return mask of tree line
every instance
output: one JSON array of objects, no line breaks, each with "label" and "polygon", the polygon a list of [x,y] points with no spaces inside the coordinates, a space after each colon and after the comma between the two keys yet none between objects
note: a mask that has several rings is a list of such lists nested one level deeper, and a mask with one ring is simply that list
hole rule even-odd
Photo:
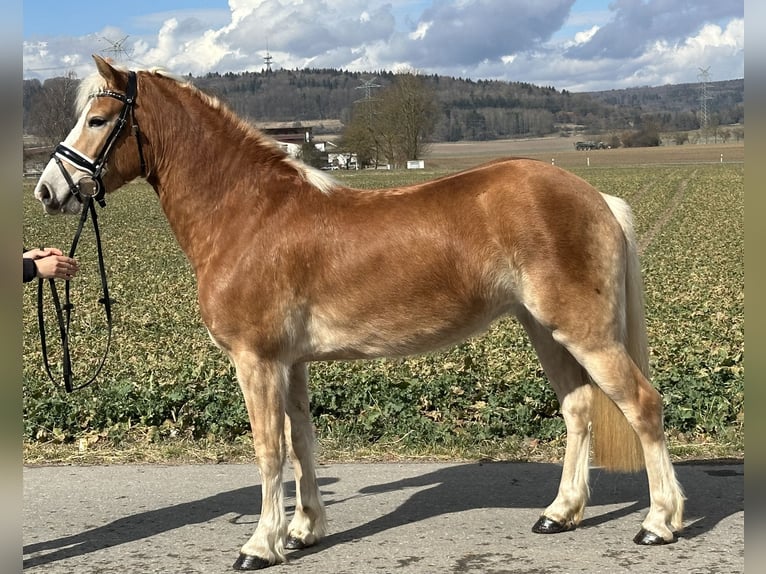
[{"label": "tree line", "polygon": [[[187,76],[188,80],[204,91],[220,98],[239,115],[254,122],[340,120],[345,127],[347,136],[358,143],[373,138],[375,144],[364,153],[374,154],[387,147],[389,160],[400,162],[419,152],[430,141],[488,140],[521,137],[536,137],[572,131],[600,134],[641,146],[642,134],[685,132],[702,128],[699,84],[686,84],[579,93],[521,82],[477,80],[422,74],[397,74],[386,71],[367,73],[330,69],[280,70],[236,73],[210,73],[199,77]],[[23,90],[23,122],[25,132],[54,142],[62,139],[74,123],[73,95],[79,80],[70,74],[44,81],[25,79]],[[707,83],[707,107],[708,127],[744,123],[744,79]],[[395,101],[418,108],[422,116],[417,127],[411,126],[418,136],[391,133],[385,125],[402,127],[412,120],[402,111],[394,113]],[[406,149],[394,153],[391,147],[395,145]],[[321,136],[321,125],[313,131]]]}]

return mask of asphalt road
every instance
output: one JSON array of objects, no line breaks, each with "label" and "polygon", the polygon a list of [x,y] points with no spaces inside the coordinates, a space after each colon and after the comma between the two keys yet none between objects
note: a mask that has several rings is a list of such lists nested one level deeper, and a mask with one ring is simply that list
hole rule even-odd
[{"label": "asphalt road", "polygon": [[[530,527],[555,495],[560,473],[559,465],[538,463],[436,464],[431,463],[323,465],[318,471],[329,518],[330,535],[315,548],[290,552],[288,564],[268,568],[269,574],[459,573],[486,573],[729,573],[744,572],[744,464],[723,461],[675,465],[687,497],[686,528],[676,544],[659,547],[640,547],[631,542],[649,505],[645,475],[608,474],[594,469],[591,476],[591,499],[584,522],[576,531],[554,535],[533,534]],[[166,466],[148,465],[28,467],[24,469],[23,572],[55,574],[229,573],[240,548],[254,530],[260,505],[259,476],[254,465],[220,465]],[[286,486],[288,513],[294,503],[294,486],[288,469]]]}]

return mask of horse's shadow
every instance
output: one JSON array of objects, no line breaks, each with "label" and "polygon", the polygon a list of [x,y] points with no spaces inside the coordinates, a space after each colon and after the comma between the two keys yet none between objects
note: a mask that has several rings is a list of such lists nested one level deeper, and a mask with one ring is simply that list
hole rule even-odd
[{"label": "horse's shadow", "polygon": [[[561,470],[559,465],[539,463],[475,463],[449,466],[415,477],[365,487],[353,494],[336,495],[325,488],[341,480],[333,477],[319,477],[327,506],[341,505],[349,499],[380,495],[403,489],[418,489],[393,511],[352,528],[331,534],[315,547],[301,551],[303,555],[318,552],[336,544],[367,537],[390,529],[442,515],[483,508],[543,509],[555,495]],[[134,514],[73,535],[27,545],[23,547],[24,556],[46,552],[23,560],[24,568],[46,564],[150,537],[188,525],[202,523],[230,514],[241,517],[247,515],[250,509],[260,507],[260,487],[252,486],[221,493],[198,500]],[[677,463],[676,470],[687,496],[685,538],[694,538],[710,530],[727,516],[744,510],[744,467],[710,470],[711,461],[706,461],[704,467],[694,463]],[[581,528],[598,525],[649,508],[648,491],[645,474],[614,474],[593,470],[591,474],[591,498]],[[599,514],[597,506],[622,504],[626,506]],[[295,484],[290,482],[286,484],[286,496],[294,496]],[[698,480],[703,473],[715,480]]]},{"label": "horse's shadow", "polygon": [[[303,554],[318,552],[333,545],[371,536],[386,530],[441,515],[485,508],[532,509],[541,511],[551,502],[557,491],[561,468],[557,465],[537,463],[494,463],[485,465],[470,464],[447,467],[431,473],[398,481],[362,488],[359,495],[373,495],[406,488],[420,488],[394,511],[353,528],[331,534],[315,547],[304,550]],[[713,529],[720,521],[733,514],[744,510],[744,465],[734,469],[711,469],[692,461],[675,464],[677,476],[684,488],[687,501],[685,508],[685,528],[680,534],[680,538],[693,539]],[[593,527],[649,508],[648,484],[645,473],[627,474],[611,473],[595,469],[590,474],[591,496],[580,528]],[[705,465],[719,466],[720,462],[739,465],[739,461],[703,461]],[[599,511],[598,506],[623,504],[620,508],[608,511]],[[532,526],[532,522],[519,526],[526,530]],[[701,474],[712,479],[700,481]]]}]

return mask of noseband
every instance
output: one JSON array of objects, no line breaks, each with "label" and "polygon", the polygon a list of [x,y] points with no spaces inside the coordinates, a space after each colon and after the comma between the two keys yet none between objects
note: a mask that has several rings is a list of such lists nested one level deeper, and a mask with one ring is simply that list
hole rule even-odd
[{"label": "noseband", "polygon": [[[96,159],[92,160],[74,148],[62,142],[56,146],[52,155],[63,175],[73,196],[83,205],[81,218],[68,255],[73,258],[85,223],[89,214],[92,221],[96,243],[101,284],[103,296],[97,301],[104,306],[107,324],[107,340],[104,352],[94,374],[84,383],[74,387],[69,340],[69,330],[73,306],[70,300],[70,281],[65,280],[65,296],[62,304],[54,279],[49,280],[50,288],[61,338],[63,357],[62,366],[64,387],[68,393],[91,384],[101,371],[110,347],[112,327],[111,299],[109,295],[99,229],[94,201],[105,207],[104,195],[106,191],[102,178],[109,154],[125,125],[130,114],[134,133],[137,143],[142,176],[146,170],[139,127],[135,117],[135,104],[137,93],[137,73],[130,71],[125,94],[109,90],[99,91],[90,97],[111,97],[123,101],[123,107],[115,124]],[[56,383],[49,364],[43,308],[43,289],[44,279],[38,281],[38,318],[44,366],[51,381]],[[67,162],[78,170],[89,174],[75,183],[62,162]]]},{"label": "noseband", "polygon": [[[83,204],[83,197],[93,197],[103,208],[105,205],[104,197],[106,192],[102,177],[110,151],[118,138],[127,121],[128,113],[131,117],[133,130],[136,139],[141,169],[141,176],[145,174],[146,168],[139,127],[135,117],[135,104],[137,93],[137,77],[135,72],[129,71],[125,94],[109,90],[105,90],[94,93],[91,97],[111,97],[123,102],[123,107],[113,128],[96,159],[92,160],[74,148],[62,142],[57,145],[52,155],[69,186],[70,191],[75,198]],[[67,162],[78,170],[88,174],[89,178],[82,178],[76,185],[62,162]]]}]

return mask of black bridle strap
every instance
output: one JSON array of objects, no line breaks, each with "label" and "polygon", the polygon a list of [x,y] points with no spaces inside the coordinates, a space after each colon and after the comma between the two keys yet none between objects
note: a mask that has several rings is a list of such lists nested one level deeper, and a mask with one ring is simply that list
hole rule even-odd
[{"label": "black bridle strap", "polygon": [[129,70],[125,94],[108,90],[94,93],[94,97],[98,97],[107,96],[115,98],[123,102],[123,106],[117,121],[94,163],[94,176],[99,177],[104,165],[113,145],[116,141],[127,120],[128,113],[130,113],[133,124],[133,129],[137,139],[139,154],[141,165],[141,173],[145,174],[145,164],[140,135],[135,117],[135,105],[137,94],[137,74]]},{"label": "black bridle strap", "polygon": [[70,164],[79,170],[88,174],[97,183],[97,192],[95,198],[103,208],[104,204],[105,187],[101,178],[110,152],[127,122],[128,113],[132,122],[133,133],[136,139],[142,175],[146,174],[146,166],[140,130],[135,114],[135,105],[137,94],[137,74],[129,70],[125,94],[107,89],[93,93],[90,97],[112,97],[122,102],[123,106],[112,130],[108,136],[96,159],[92,160],[77,150],[62,142],[57,145],[52,154],[70,187],[70,191],[78,200],[82,201],[78,186],[74,183],[63,165],[62,160]]},{"label": "black bridle strap", "polygon": [[[93,225],[97,249],[99,271],[103,296],[98,302],[104,306],[107,324],[107,340],[104,352],[94,373],[87,381],[76,386],[73,383],[73,375],[71,361],[69,329],[73,306],[70,300],[70,280],[65,280],[65,297],[63,306],[54,279],[49,279],[50,288],[62,344],[63,359],[62,364],[62,374],[64,386],[67,392],[81,389],[93,383],[103,367],[111,344],[112,322],[111,300],[109,294],[96,209],[91,197],[86,197],[79,224],[69,252],[69,257],[74,257],[80,237],[89,214]],[[47,373],[52,382],[56,385],[56,380],[52,373],[48,357],[44,313],[43,291],[44,279],[39,279],[38,284],[38,320],[44,365]]]}]

